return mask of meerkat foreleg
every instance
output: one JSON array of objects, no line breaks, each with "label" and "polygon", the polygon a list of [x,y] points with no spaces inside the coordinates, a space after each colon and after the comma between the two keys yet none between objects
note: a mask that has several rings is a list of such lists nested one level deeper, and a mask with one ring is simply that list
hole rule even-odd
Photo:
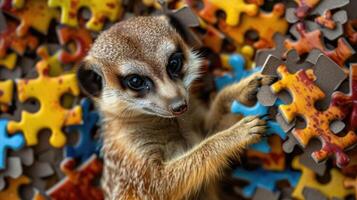
[{"label": "meerkat foreleg", "polygon": [[181,195],[191,194],[197,191],[201,187],[203,183],[208,183],[216,178],[218,178],[223,169],[228,163],[229,158],[235,155],[238,156],[240,151],[250,144],[255,142],[259,139],[260,134],[264,133],[266,129],[264,120],[260,120],[257,116],[250,116],[244,118],[228,129],[227,129],[209,137],[186,153],[174,159],[164,163],[162,170],[162,179],[158,180],[165,184],[170,184],[166,192],[172,197],[183,198]]}]

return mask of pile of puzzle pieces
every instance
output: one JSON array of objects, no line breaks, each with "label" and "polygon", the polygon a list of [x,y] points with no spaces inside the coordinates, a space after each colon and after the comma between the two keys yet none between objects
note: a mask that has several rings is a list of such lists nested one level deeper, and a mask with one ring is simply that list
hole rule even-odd
[{"label": "pile of puzzle pieces", "polygon": [[[257,92],[255,105],[245,105],[238,101],[232,102],[231,112],[238,116],[258,115],[269,119],[267,135],[258,143],[251,146],[233,166],[230,181],[222,184],[224,192],[233,199],[277,200],[284,199],[357,199],[357,71],[357,15],[354,10],[357,6],[357,0],[170,0],[163,4],[155,0],[2,0],[0,14],[0,199],[104,199],[98,180],[102,172],[100,129],[100,116],[91,101],[81,92],[73,71],[86,54],[99,32],[122,20],[135,16],[162,13],[168,15],[185,15],[181,20],[187,27],[188,43],[200,52],[205,60],[203,68],[204,74],[198,85],[197,92],[204,102],[228,85],[239,81],[256,72],[276,77],[276,81],[270,85],[261,86]],[[199,24],[193,23],[192,17],[198,18]]]}]

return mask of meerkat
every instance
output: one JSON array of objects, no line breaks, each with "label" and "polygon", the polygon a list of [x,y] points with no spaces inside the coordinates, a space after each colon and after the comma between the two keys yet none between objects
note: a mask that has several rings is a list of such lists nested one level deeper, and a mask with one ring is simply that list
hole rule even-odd
[{"label": "meerkat", "polygon": [[144,17],[136,17],[117,23],[99,35],[82,64],[78,67],[77,76],[79,83],[83,90],[93,98],[102,115],[104,169],[102,181],[102,185],[106,199],[126,200],[211,199],[219,199],[218,192],[215,186],[216,181],[221,177],[223,169],[227,166],[230,157],[234,156],[238,157],[240,152],[249,145],[257,141],[266,130],[265,121],[256,116],[248,116],[239,121],[235,119],[229,126],[220,124],[226,124],[230,117],[225,118],[230,112],[230,106],[233,100],[238,100],[246,104],[250,104],[259,86],[271,82],[271,78],[256,74],[238,83],[227,87],[218,93],[212,104],[210,109],[205,109],[191,92],[190,87],[200,74],[200,58],[183,40],[177,28],[172,26],[168,17],[162,16],[148,16]]}]

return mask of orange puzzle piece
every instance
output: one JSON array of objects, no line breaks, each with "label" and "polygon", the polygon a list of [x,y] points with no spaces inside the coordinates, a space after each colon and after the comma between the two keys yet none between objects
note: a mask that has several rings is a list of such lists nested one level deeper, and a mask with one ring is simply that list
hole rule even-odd
[{"label": "orange puzzle piece", "polygon": [[12,15],[20,20],[20,25],[17,27],[16,32],[18,36],[23,36],[27,35],[29,28],[31,27],[43,34],[47,34],[50,23],[53,19],[57,19],[59,16],[58,10],[48,7],[47,0],[27,0],[23,8],[19,9],[13,8],[4,8],[3,10]]},{"label": "orange puzzle piece", "polygon": [[53,77],[49,76],[50,64],[47,60],[41,60],[35,65],[39,76],[35,79],[29,79],[17,80],[17,88],[19,100],[23,102],[31,98],[36,98],[40,103],[40,108],[38,112],[32,113],[26,111],[22,111],[20,122],[10,121],[8,125],[8,129],[9,133],[14,133],[18,131],[23,131],[28,146],[36,145],[38,142],[37,135],[39,131],[45,128],[49,128],[52,133],[50,139],[50,144],[55,147],[61,147],[66,143],[66,138],[61,129],[64,126],[79,124],[82,118],[81,107],[77,106],[71,109],[66,109],[61,106],[61,98],[65,93],[69,93],[75,96],[78,96],[80,92],[75,75],[74,73]]},{"label": "orange puzzle piece", "polygon": [[95,179],[101,175],[103,166],[101,161],[95,156],[93,156],[89,159],[77,169],[75,169],[75,160],[68,158],[62,162],[61,166],[61,170],[65,173],[67,177],[52,188],[47,192],[48,196],[55,200],[64,200],[62,199],[71,200],[83,199],[99,200],[103,200],[104,196],[102,191],[99,186],[95,186],[94,183]]},{"label": "orange puzzle piece", "polygon": [[314,48],[321,50],[325,55],[329,57],[342,67],[344,66],[345,62],[348,58],[354,54],[354,50],[343,37],[339,38],[338,41],[337,48],[333,50],[328,50],[324,45],[322,39],[322,32],[317,29],[311,32],[306,32],[303,24],[301,22],[296,26],[300,36],[299,40],[295,41],[291,41],[289,38],[285,40],[284,44],[288,51],[292,49],[295,49],[299,55],[311,52]]},{"label": "orange puzzle piece", "polygon": [[7,23],[7,26],[5,30],[1,31],[0,36],[0,58],[5,56],[7,53],[8,49],[11,49],[17,53],[21,55],[23,55],[24,54],[27,47],[31,50],[35,50],[38,45],[38,40],[36,37],[29,33],[26,35],[22,37],[16,36],[18,35],[14,34],[15,31],[17,26],[16,23],[10,21],[10,22]]},{"label": "orange puzzle piece", "polygon": [[8,182],[7,184],[8,186],[2,191],[0,191],[0,199],[3,200],[21,200],[19,193],[19,188],[21,185],[25,185],[30,183],[30,179],[28,177],[24,176],[20,176],[19,178],[13,179],[9,177],[8,179],[7,177]]},{"label": "orange puzzle piece", "polygon": [[230,26],[222,21],[220,23],[220,29],[234,40],[237,44],[244,44],[245,40],[245,32],[252,30],[256,31],[259,35],[259,41],[254,43],[254,47],[259,49],[262,48],[269,48],[274,47],[275,43],[273,38],[274,34],[278,32],[284,34],[286,33],[288,28],[288,24],[284,17],[285,8],[284,4],[279,3],[274,6],[272,13],[267,13],[261,12],[256,16],[250,16],[246,15],[242,16],[242,21],[240,25],[234,26]]},{"label": "orange puzzle piece", "polygon": [[86,29],[81,27],[79,28],[75,28],[65,26],[61,27],[57,30],[59,41],[61,45],[65,45],[70,42],[74,41],[76,45],[76,51],[72,54],[68,52],[65,50],[61,50],[59,53],[59,59],[61,62],[66,64],[74,62],[78,62],[82,60],[88,51],[91,45],[93,40],[91,35],[89,31]]},{"label": "orange puzzle piece", "polygon": [[295,137],[302,146],[305,148],[311,138],[315,137],[319,138],[322,143],[322,149],[311,154],[315,161],[320,162],[326,159],[330,156],[335,155],[336,159],[336,164],[340,167],[347,165],[349,161],[348,157],[344,152],[345,149],[353,145],[357,142],[357,136],[353,131],[349,131],[345,136],[336,136],[330,129],[330,123],[334,120],[341,120],[346,117],[344,112],[337,106],[332,103],[326,111],[320,111],[315,108],[315,102],[324,98],[325,94],[314,84],[315,76],[312,70],[301,70],[294,74],[290,74],[285,65],[280,65],[277,70],[281,77],[281,79],[272,85],[271,88],[274,93],[278,93],[285,89],[289,91],[292,96],[293,102],[288,105],[280,105],[279,108],[282,114],[289,124],[297,116],[302,116],[306,122],[306,127],[302,129],[295,128],[292,132]]}]

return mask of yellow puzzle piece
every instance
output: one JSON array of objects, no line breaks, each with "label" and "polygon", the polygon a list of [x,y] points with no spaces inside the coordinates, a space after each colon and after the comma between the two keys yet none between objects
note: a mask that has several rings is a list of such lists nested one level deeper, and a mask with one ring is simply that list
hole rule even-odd
[{"label": "yellow puzzle piece", "polygon": [[47,128],[51,130],[50,144],[55,147],[61,147],[65,144],[66,140],[65,136],[61,129],[64,126],[77,124],[81,123],[82,114],[80,106],[77,106],[70,110],[62,107],[60,100],[62,95],[69,93],[77,97],[80,93],[75,74],[68,74],[55,77],[49,77],[49,64],[46,60],[42,60],[37,63],[36,68],[39,75],[36,79],[26,80],[17,80],[17,87],[19,99],[22,103],[23,102],[30,98],[35,98],[39,100],[40,104],[40,108],[38,112],[34,113],[30,113],[26,111],[21,112],[21,122],[9,121],[8,128],[9,133],[14,133],[22,130],[28,146],[36,145],[38,142],[37,136],[40,130]]},{"label": "yellow puzzle piece", "polygon": [[120,3],[121,5],[121,0],[49,0],[47,4],[51,7],[61,7],[62,12],[61,15],[61,23],[72,26],[78,26],[78,12],[80,8],[84,7],[88,8],[91,12],[91,16],[90,20],[86,23],[86,27],[94,31],[100,31],[103,27],[104,21],[107,17],[110,21],[114,22],[118,19],[122,9]]},{"label": "yellow puzzle piece", "polygon": [[344,184],[345,188],[350,189],[354,189],[355,191],[355,197],[357,200],[357,176],[356,178],[352,179],[354,178],[347,178],[344,180]]},{"label": "yellow puzzle piece", "polygon": [[224,0],[210,0],[210,2],[218,8],[224,10],[226,14],[226,23],[231,26],[234,26],[239,25],[240,21],[240,16],[243,12],[244,13],[248,16],[255,16],[258,12],[259,10],[257,5],[253,4],[249,4],[247,3],[243,0],[228,0],[230,1]]},{"label": "yellow puzzle piece", "polygon": [[345,177],[341,172],[336,169],[331,169],[330,174],[331,172],[331,178],[329,183],[325,184],[319,183],[316,179],[316,174],[310,169],[304,166],[300,163],[299,162],[299,158],[295,157],[292,163],[293,168],[296,169],[301,170],[302,172],[300,179],[294,190],[291,196],[297,199],[304,199],[303,195],[303,191],[304,187],[309,187],[317,190],[330,199],[334,198],[344,199],[344,197],[350,194],[353,194],[353,190],[344,188],[343,182],[344,182]]},{"label": "yellow puzzle piece", "polygon": [[[8,107],[11,103],[13,95],[13,81],[11,80],[6,80],[4,81],[0,81],[0,110],[4,112],[6,111]],[[4,58],[0,58],[0,66],[2,66],[10,70],[12,70],[15,66],[17,58],[17,54],[13,53],[8,55]]]},{"label": "yellow puzzle piece", "polygon": [[357,142],[357,136],[353,131],[349,131],[345,136],[338,136],[330,130],[330,123],[334,120],[341,120],[345,118],[345,114],[338,106],[331,104],[327,110],[321,111],[315,108],[316,101],[323,99],[325,96],[321,89],[314,84],[315,76],[312,70],[301,70],[294,74],[289,73],[287,67],[284,65],[280,65],[277,70],[281,77],[282,78],[270,87],[275,94],[285,89],[289,91],[292,96],[293,102],[288,105],[280,105],[279,108],[283,116],[289,124],[296,116],[302,116],[306,122],[306,128],[295,128],[292,132],[297,141],[304,147],[306,147],[312,137],[318,138],[322,144],[322,149],[314,152],[311,154],[315,161],[320,162],[326,159],[330,156],[334,156],[336,159],[336,164],[340,167],[346,166],[349,162],[349,158],[344,152],[345,149],[353,145]]},{"label": "yellow puzzle piece", "polygon": [[47,0],[26,0],[25,4],[24,4],[23,8],[19,9],[15,8],[5,9],[4,10],[11,15],[17,18],[21,21],[20,25],[17,27],[16,32],[18,36],[25,36],[29,29],[31,27],[40,32],[47,35],[48,30],[51,20],[59,17],[59,12],[55,9],[49,8],[47,4]]},{"label": "yellow puzzle piece", "polygon": [[221,21],[220,25],[220,29],[230,37],[238,44],[242,45],[245,41],[244,37],[246,32],[252,30],[256,31],[259,35],[259,41],[255,42],[254,45],[255,48],[269,48],[274,47],[274,42],[273,38],[274,34],[278,32],[284,34],[286,33],[288,28],[288,24],[284,17],[285,10],[285,6],[280,3],[275,5],[271,13],[260,12],[257,16],[253,16],[243,15],[242,19],[240,24],[236,26],[230,26],[227,22],[227,24]]},{"label": "yellow puzzle piece", "polygon": [[20,177],[15,179],[9,178],[7,180],[7,187],[2,191],[0,191],[0,199],[3,200],[21,200],[21,198],[19,194],[20,187],[21,185],[25,185],[30,183],[30,179],[28,177],[24,176],[20,176]]}]

